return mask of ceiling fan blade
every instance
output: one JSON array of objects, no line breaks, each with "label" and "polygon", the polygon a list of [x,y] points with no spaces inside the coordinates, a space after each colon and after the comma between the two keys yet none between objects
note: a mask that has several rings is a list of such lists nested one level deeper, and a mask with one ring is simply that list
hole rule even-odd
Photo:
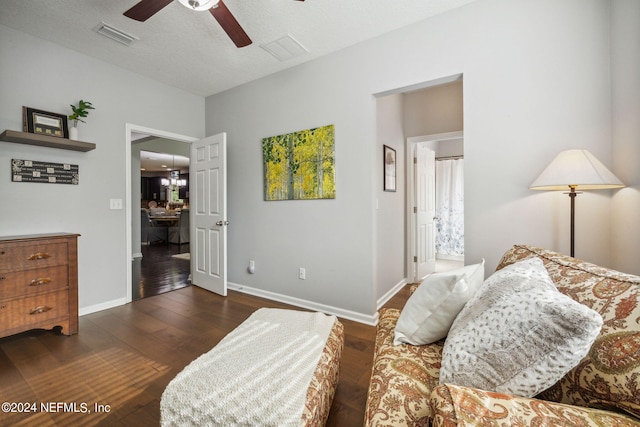
[{"label": "ceiling fan blade", "polygon": [[165,7],[174,0],[142,0],[124,13],[124,16],[141,22],[145,21]]},{"label": "ceiling fan blade", "polygon": [[209,9],[210,12],[238,48],[250,45],[252,41],[229,10],[224,3],[220,0],[216,7]]}]

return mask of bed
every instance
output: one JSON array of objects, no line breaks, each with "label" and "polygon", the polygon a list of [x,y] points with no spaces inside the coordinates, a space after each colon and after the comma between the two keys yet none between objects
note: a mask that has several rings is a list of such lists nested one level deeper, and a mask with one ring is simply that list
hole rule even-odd
[{"label": "bed", "polygon": [[320,313],[264,308],[258,310],[220,341],[213,349],[194,360],[169,383],[161,398],[161,426],[176,426],[206,425],[213,426],[297,426],[323,426],[327,420],[337,385],[341,355],[344,343],[344,327],[335,317]]}]

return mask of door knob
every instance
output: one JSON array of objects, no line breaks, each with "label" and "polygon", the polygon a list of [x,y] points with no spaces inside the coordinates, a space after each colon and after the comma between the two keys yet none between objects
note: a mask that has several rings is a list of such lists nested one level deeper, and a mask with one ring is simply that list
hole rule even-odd
[{"label": "door knob", "polygon": [[225,220],[226,221],[219,220],[221,221],[217,221],[216,224],[218,226],[225,226],[229,224],[229,221]]}]

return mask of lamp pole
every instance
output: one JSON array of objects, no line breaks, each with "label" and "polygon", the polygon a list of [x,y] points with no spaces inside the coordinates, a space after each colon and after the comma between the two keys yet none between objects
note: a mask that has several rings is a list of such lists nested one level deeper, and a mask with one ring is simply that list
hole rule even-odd
[{"label": "lamp pole", "polygon": [[575,237],[575,199],[578,193],[576,191],[576,185],[569,185],[570,191],[568,194],[570,198],[571,210],[570,208],[571,214],[570,212],[571,217],[570,224],[570,256],[574,258],[575,252],[575,241],[574,243]]}]

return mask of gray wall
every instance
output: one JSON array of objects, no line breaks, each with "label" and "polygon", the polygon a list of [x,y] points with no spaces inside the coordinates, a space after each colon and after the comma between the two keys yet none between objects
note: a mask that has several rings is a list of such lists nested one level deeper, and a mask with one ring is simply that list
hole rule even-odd
[{"label": "gray wall", "polygon": [[612,145],[614,172],[628,187],[614,192],[612,207],[612,266],[622,271],[640,275],[640,263],[638,259],[640,252],[640,227],[638,219],[640,208],[640,64],[640,50],[637,45],[640,38],[640,2],[633,0],[615,0],[612,9],[612,53],[611,57],[612,69]]},{"label": "gray wall", "polygon": [[403,122],[406,138],[459,131],[463,130],[463,81],[458,81],[404,94],[403,99]]},{"label": "gray wall", "polygon": [[[403,108],[403,94],[396,94],[378,98],[376,105],[376,152],[377,160],[375,165],[376,181],[376,207],[377,237],[376,271],[377,277],[376,297],[377,305],[394,292],[395,288],[402,285],[406,276],[405,265],[406,253],[405,236],[406,172],[405,133],[403,125],[405,112]],[[397,188],[396,192],[384,192],[383,164],[384,162],[383,145],[387,145],[396,150],[396,176]]]},{"label": "gray wall", "polygon": [[[86,153],[0,142],[0,198],[3,208],[0,224],[0,235],[11,235],[62,231],[82,234],[79,240],[79,304],[81,313],[124,303],[126,299],[126,244],[126,210],[131,208],[127,205],[125,183],[126,123],[197,137],[204,136],[204,99],[173,88],[48,42],[0,25],[0,56],[2,60],[2,77],[0,81],[0,129],[22,130],[22,105],[63,114],[70,113],[69,105],[82,98],[91,101],[95,107],[84,124],[80,124],[80,139],[98,144],[97,149]],[[9,182],[11,158],[79,164],[80,185],[64,185]],[[109,202],[112,198],[124,199],[124,210],[109,210]]]},{"label": "gray wall", "polygon": [[[0,92],[0,129],[22,129],[22,105],[63,113],[71,102],[87,98],[97,107],[80,130],[81,138],[99,144],[96,151],[81,153],[0,142],[0,196],[3,206],[0,235],[59,231],[80,232],[80,308],[86,310],[122,303],[126,294],[125,211],[108,210],[109,198],[125,198],[125,122],[195,137],[224,131],[229,134],[229,280],[270,296],[330,309],[367,322],[375,319],[378,282],[391,280],[378,268],[379,246],[396,238],[375,209],[381,186],[375,94],[462,73],[464,77],[464,116],[466,179],[466,260],[485,258],[490,272],[504,251],[514,243],[529,243],[568,253],[568,200],[561,192],[531,192],[527,187],[560,150],[579,147],[588,149],[631,187],[614,192],[585,192],[578,200],[577,256],[604,265],[636,270],[640,226],[633,215],[638,209],[638,97],[638,54],[628,37],[637,37],[638,22],[637,3],[624,0],[582,0],[483,0],[319,59],[214,96],[203,99],[0,25],[0,57],[4,58]],[[331,123],[336,125],[337,199],[303,202],[263,202],[260,138]],[[80,186],[14,183],[8,180],[11,158],[75,163],[80,165]],[[256,275],[246,273],[247,260],[256,259]],[[306,281],[297,279],[297,267],[307,267]],[[403,268],[392,264],[393,276]],[[83,79],[74,79],[79,68]]]},{"label": "gray wall", "polygon": [[[380,234],[398,232],[380,225],[376,209],[380,178],[374,94],[462,73],[464,77],[464,114],[466,186],[466,260],[486,259],[488,272],[494,268],[505,249],[522,242],[569,252],[568,199],[563,193],[532,192],[527,187],[559,151],[577,146],[588,149],[605,164],[611,167],[610,3],[602,0],[521,0],[485,0],[464,7],[206,99],[206,133],[229,132],[229,215],[234,226],[229,228],[229,280],[277,296],[284,295],[374,317],[376,303],[378,246],[389,237]],[[336,124],[337,199],[333,201],[268,203],[262,201],[262,179],[261,138],[330,123]],[[577,232],[577,256],[604,265],[611,265],[611,194],[590,192],[580,196]],[[245,272],[248,259],[257,259],[256,275]],[[307,266],[307,281],[297,280],[297,267]],[[638,234],[637,224],[630,232]]]}]

